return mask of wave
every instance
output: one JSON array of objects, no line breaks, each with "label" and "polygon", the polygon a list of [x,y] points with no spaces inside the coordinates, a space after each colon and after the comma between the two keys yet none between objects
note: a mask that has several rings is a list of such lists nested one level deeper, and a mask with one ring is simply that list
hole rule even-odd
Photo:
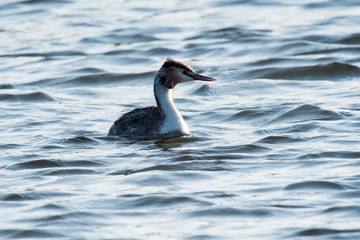
[{"label": "wave", "polygon": [[338,120],[342,119],[342,118],[341,114],[329,110],[325,110],[319,107],[314,105],[305,104],[290,110],[282,114],[271,121],[271,123],[295,122],[303,122],[315,120],[320,121],[331,121]]},{"label": "wave", "polygon": [[262,122],[267,118],[275,114],[276,114],[276,109],[272,108],[274,109],[265,110],[267,109],[249,109],[243,110],[239,112],[234,114],[226,120],[229,121],[239,121],[237,120],[245,121],[258,122]]},{"label": "wave", "polygon": [[55,190],[53,191],[37,191],[33,190],[35,191],[26,191],[22,193],[12,193],[2,194],[1,199],[5,201],[22,201],[31,200],[48,199],[54,197],[65,196],[69,196],[73,195],[69,193],[59,192]]},{"label": "wave", "polygon": [[13,85],[9,84],[0,84],[0,89],[12,89],[15,87]]},{"label": "wave", "polygon": [[12,170],[16,170],[37,169],[56,168],[69,167],[88,167],[101,166],[103,165],[101,161],[80,160],[62,161],[64,160],[54,159],[39,159],[35,160],[30,160],[10,165],[7,166],[6,169]]},{"label": "wave", "polygon": [[[340,235],[338,236],[339,238],[337,239],[341,239],[341,238],[340,234],[349,233],[359,233],[360,231],[359,229],[351,229],[341,230],[325,228],[310,228],[310,229],[300,231],[294,235],[297,236],[302,236],[300,237],[308,236],[306,237],[313,236],[332,235]],[[336,239],[334,238],[328,238],[331,239]],[[354,239],[357,237],[353,236],[355,237]],[[350,235],[351,237],[351,234]]]},{"label": "wave", "polygon": [[357,56],[359,54],[360,50],[360,48],[358,47],[336,47],[338,48],[325,49],[321,49],[303,51],[297,53],[296,56],[309,55],[327,55],[328,57],[332,55],[333,54],[341,54],[339,53],[348,54],[352,54]]},{"label": "wave", "polygon": [[[288,110],[289,106],[274,106],[270,109],[259,108],[257,109],[246,109],[234,114],[225,120],[231,122],[236,122],[240,121],[245,122],[249,122],[253,125],[273,124],[280,123],[300,123],[312,121],[333,121],[343,119],[343,117],[341,114],[334,111],[323,109],[317,106],[308,104],[304,104]],[[290,132],[294,132],[310,130],[318,127],[314,125],[310,126],[306,124],[307,125],[295,125],[291,126]]]},{"label": "wave", "polygon": [[343,37],[336,41],[335,43],[344,44],[360,44],[360,34],[358,33],[354,34],[351,34],[345,37]]},{"label": "wave", "polygon": [[269,136],[260,140],[259,143],[276,144],[288,143],[292,143],[296,142],[305,141],[302,139],[289,137],[287,136]]},{"label": "wave", "polygon": [[344,216],[348,217],[352,216],[356,217],[359,216],[360,212],[360,207],[358,206],[341,206],[339,207],[331,207],[323,211],[323,214],[326,214]]},{"label": "wave", "polygon": [[348,188],[342,184],[337,183],[328,181],[302,181],[304,182],[295,183],[287,185],[284,189],[285,190],[345,190]]},{"label": "wave", "polygon": [[179,54],[180,52],[180,51],[173,49],[161,47],[154,47],[156,48],[152,48],[146,52],[147,54],[151,56],[158,55],[162,56],[171,55],[173,56]]},{"label": "wave", "polygon": [[311,66],[289,67],[276,68],[272,67],[266,68],[262,68],[246,72],[242,77],[249,78],[253,78],[276,79],[299,80],[330,80],[337,81],[360,78],[360,68],[356,66],[350,64],[338,62],[333,62],[326,64],[320,64]]},{"label": "wave", "polygon": [[231,208],[231,207],[216,208],[212,207],[214,208],[201,210],[191,212],[187,214],[191,217],[211,217],[209,216],[218,217],[241,216],[252,217],[256,217],[261,218],[274,215],[276,213],[274,212],[279,212],[272,209],[256,209],[252,210],[244,209]]},{"label": "wave", "polygon": [[245,29],[237,27],[229,27],[225,28],[222,28],[213,30],[205,31],[202,32],[197,35],[187,38],[184,40],[188,40],[209,39],[225,39],[229,41],[247,41],[251,40],[256,41],[260,37],[265,35],[263,34],[268,32],[269,31],[254,30],[252,31]]},{"label": "wave", "polygon": [[[332,43],[348,45],[356,45],[360,44],[360,34],[358,33],[354,33],[356,34],[351,34],[344,36],[324,35],[309,35],[302,38],[302,39],[310,41],[318,42],[323,43]],[[360,48],[356,48],[355,49],[358,53],[359,49]]]},{"label": "wave", "polygon": [[115,74],[111,73],[101,74],[94,74],[77,77],[62,82],[62,84],[68,84],[77,86],[80,85],[98,85],[109,84],[119,82],[128,81],[132,81],[132,83],[136,83],[136,80],[140,80],[144,79],[149,78],[149,79],[155,76],[155,72],[151,71],[150,72],[146,72],[129,74]]},{"label": "wave", "polygon": [[319,8],[323,9],[328,8],[334,8],[334,9],[343,7],[350,6],[354,7],[360,4],[358,0],[349,0],[345,2],[341,1],[334,1],[328,0],[330,1],[325,1],[309,3],[306,3],[302,6],[305,8],[314,9]]},{"label": "wave", "polygon": [[27,229],[23,229],[15,228],[17,229],[12,229],[0,230],[0,235],[5,238],[8,239],[45,239],[56,238],[60,239],[64,237],[64,235],[56,232],[52,230],[34,229],[31,230]]},{"label": "wave", "polygon": [[52,57],[71,56],[83,56],[87,55],[86,53],[78,51],[52,51],[50,52],[34,52],[26,53],[10,54],[6,54],[0,55],[0,57],[7,58],[26,57]]},{"label": "wave", "polygon": [[128,207],[136,208],[161,207],[167,207],[175,205],[191,204],[192,205],[208,205],[210,204],[205,201],[197,200],[193,198],[185,196],[172,196],[150,195],[146,196],[128,195],[124,195],[120,196],[121,205]]},{"label": "wave", "polygon": [[152,36],[138,33],[132,34],[126,34],[122,35],[112,33],[114,34],[109,34],[102,36],[94,37],[90,37],[84,38],[79,41],[82,43],[111,43],[115,45],[116,46],[125,44],[129,44],[143,42],[148,42],[160,40],[161,39]]},{"label": "wave", "polygon": [[96,73],[85,75],[73,77],[65,77],[44,79],[23,84],[21,85],[28,86],[52,86],[56,85],[73,86],[86,86],[103,85],[116,83],[121,82],[130,82],[134,85],[139,85],[144,83],[137,80],[149,79],[153,79],[156,73],[153,71],[149,72],[135,73],[124,74],[106,73]]},{"label": "wave", "polygon": [[300,159],[309,159],[330,158],[349,159],[356,159],[360,158],[360,152],[342,151],[324,151],[326,152],[312,153],[306,154],[299,157],[297,158]]},{"label": "wave", "polygon": [[66,143],[77,144],[86,143],[84,144],[89,143],[96,143],[97,141],[89,137],[83,136],[79,136],[71,138],[65,140]]},{"label": "wave", "polygon": [[25,1],[21,1],[20,3],[27,4],[36,4],[41,3],[52,4],[67,3],[71,3],[71,1],[65,0],[58,0],[54,2],[53,0],[23,0]]},{"label": "wave", "polygon": [[54,99],[50,96],[49,95],[42,92],[35,92],[31,93],[17,94],[4,93],[0,93],[0,101],[13,101],[32,102],[37,102],[50,101],[54,101]]}]

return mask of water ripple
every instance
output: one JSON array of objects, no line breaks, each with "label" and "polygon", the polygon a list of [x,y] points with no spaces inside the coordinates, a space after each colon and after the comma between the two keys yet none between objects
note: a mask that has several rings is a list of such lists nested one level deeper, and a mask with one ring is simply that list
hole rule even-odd
[{"label": "water ripple", "polygon": [[[342,230],[333,229],[321,228],[312,228],[310,229],[304,230],[297,233],[295,236],[313,236],[332,235],[338,235],[344,233],[359,233],[360,231],[360,230],[356,229]],[[338,237],[340,237],[339,235]]]},{"label": "water ripple", "polygon": [[49,95],[45,93],[41,92],[35,92],[31,93],[22,93],[18,94],[4,93],[0,93],[0,101],[11,101],[18,102],[16,101],[29,102],[41,102],[54,101],[54,99]]},{"label": "water ripple", "polygon": [[360,77],[360,68],[356,66],[350,64],[338,62],[333,62],[326,64],[321,64],[309,66],[293,67],[264,68],[250,71],[243,75],[245,76],[243,77],[250,78],[280,79],[303,80],[330,80],[337,81],[347,79],[352,79]]},{"label": "water ripple", "polygon": [[254,210],[242,209],[231,208],[229,207],[227,208],[215,208],[202,210],[194,211],[189,213],[188,216],[193,217],[209,217],[213,216],[222,217],[229,217],[227,216],[238,217],[243,216],[250,217],[254,217],[258,218],[269,217],[273,215],[275,211],[268,209],[258,209]]},{"label": "water ripple", "polygon": [[99,161],[79,160],[65,161],[54,159],[39,159],[37,160],[30,160],[19,163],[13,164],[6,167],[6,169],[13,170],[35,169],[48,168],[55,168],[71,166],[84,166],[82,167],[89,166],[99,166],[103,164]]},{"label": "water ripple", "polygon": [[139,42],[148,42],[161,40],[157,38],[152,36],[141,34],[122,35],[116,34],[108,34],[108,35],[96,37],[90,37],[84,38],[79,42],[86,43],[111,43],[115,45],[131,44]]},{"label": "water ripple", "polygon": [[122,196],[123,201],[122,205],[123,204],[128,207],[142,208],[153,207],[168,207],[174,205],[186,205],[190,203],[193,205],[193,204],[200,205],[209,205],[209,203],[202,201],[196,200],[192,198],[188,197],[180,196],[173,196],[169,197],[165,196],[148,196],[144,197],[134,196]]},{"label": "water ripple", "polygon": [[299,159],[312,159],[329,158],[350,159],[359,159],[360,157],[360,152],[342,151],[325,151],[327,152],[314,153],[306,154],[299,157]]},{"label": "water ripple", "polygon": [[323,109],[317,106],[305,104],[297,107],[286,112],[277,117],[271,121],[271,123],[288,122],[304,122],[312,120],[318,120],[325,121],[338,120],[342,119],[342,116],[338,113],[332,111],[326,110]]},{"label": "water ripple", "polygon": [[326,181],[302,181],[304,182],[294,183],[289,185],[284,188],[284,190],[344,190],[348,188],[342,184]]},{"label": "water ripple", "polygon": [[54,232],[53,230],[48,231],[44,230],[39,230],[35,229],[33,230],[23,229],[15,228],[17,229],[12,229],[0,230],[0,235],[9,239],[18,239],[25,238],[30,239],[49,238],[60,238],[64,237],[64,234]]},{"label": "water ripple", "polygon": [[1,194],[4,195],[0,198],[4,201],[19,201],[38,200],[52,198],[63,197],[67,197],[71,195],[72,194],[62,192],[52,191],[28,191],[30,192],[20,193],[15,193],[5,194],[7,195]]}]

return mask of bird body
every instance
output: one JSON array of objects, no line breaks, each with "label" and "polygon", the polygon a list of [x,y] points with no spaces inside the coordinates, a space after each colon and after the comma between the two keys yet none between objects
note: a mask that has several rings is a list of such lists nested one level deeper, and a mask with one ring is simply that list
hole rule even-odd
[{"label": "bird body", "polygon": [[[117,120],[114,123],[111,127],[108,134],[110,136],[114,136],[118,135],[125,136],[147,136],[152,135],[156,132],[159,132],[160,126],[161,128],[162,119],[160,111],[158,107],[152,106],[151,107],[139,108],[133,110],[125,114]],[[153,124],[148,124],[149,122],[153,122]]]},{"label": "bird body", "polygon": [[208,81],[217,81],[213,78],[207,77],[198,74],[187,65],[175,60],[168,58],[161,67],[156,76],[154,82],[154,93],[157,105],[152,107],[140,108],[135,109],[125,114],[115,121],[108,133],[109,136],[124,136],[136,138],[168,138],[177,137],[189,134],[189,128],[174,103],[172,97],[172,92],[176,84],[195,80]]}]

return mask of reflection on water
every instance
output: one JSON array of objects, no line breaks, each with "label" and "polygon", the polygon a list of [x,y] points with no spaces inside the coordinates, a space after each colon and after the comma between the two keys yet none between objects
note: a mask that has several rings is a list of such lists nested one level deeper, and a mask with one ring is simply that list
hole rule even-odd
[{"label": "reflection on water", "polygon": [[[359,215],[360,177],[358,172],[360,155],[359,146],[360,36],[358,28],[359,1],[304,1],[297,3],[286,1],[160,1],[149,3],[142,1],[20,1],[12,0],[0,3],[0,60],[1,81],[0,86],[0,148],[2,159],[0,167],[0,190],[1,218],[0,235],[2,239],[38,238],[163,239],[278,239],[282,238],[355,239],[360,237]],[[195,82],[177,86],[174,92],[175,102],[190,127],[191,135],[174,139],[141,141],[132,139],[106,136],[113,120],[131,109],[155,104],[152,91],[153,78],[164,60],[169,56],[190,64],[197,72],[217,78],[218,82],[210,84]]]}]

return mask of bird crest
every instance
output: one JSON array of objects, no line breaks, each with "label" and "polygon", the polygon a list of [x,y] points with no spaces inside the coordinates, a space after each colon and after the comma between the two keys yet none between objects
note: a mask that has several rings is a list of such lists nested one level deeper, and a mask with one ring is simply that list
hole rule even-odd
[{"label": "bird crest", "polygon": [[173,59],[169,57],[168,57],[164,63],[163,66],[165,68],[173,67],[184,68],[182,69],[187,70],[193,72],[195,71],[190,67],[190,66],[179,61]]}]

